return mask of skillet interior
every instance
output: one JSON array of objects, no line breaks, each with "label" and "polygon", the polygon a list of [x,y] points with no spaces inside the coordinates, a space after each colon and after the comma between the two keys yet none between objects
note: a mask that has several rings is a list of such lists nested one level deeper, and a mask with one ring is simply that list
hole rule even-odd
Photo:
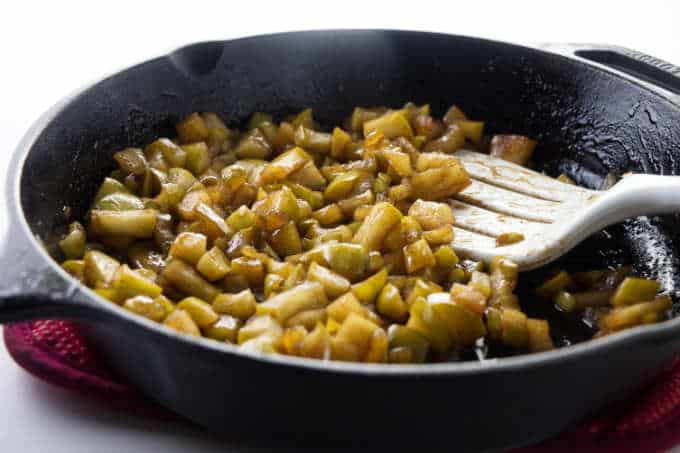
[{"label": "skillet interior", "polygon": [[[401,104],[405,101],[430,102],[438,115],[454,101],[473,117],[486,120],[489,132],[518,132],[538,138],[537,165],[554,175],[565,170],[586,186],[596,188],[609,171],[619,174],[627,170],[680,174],[680,110],[660,97],[632,83],[572,60],[510,45],[467,38],[407,32],[315,32],[268,36],[188,47],[110,77],[82,93],[45,127],[27,156],[21,177],[21,203],[32,232],[49,242],[67,222],[61,208],[71,206],[73,218],[82,216],[102,177],[113,168],[112,153],[121,147],[144,144],[155,136],[170,133],[173,121],[194,110],[214,110],[236,124],[255,110],[288,113],[310,105],[324,123],[335,124],[356,104]],[[136,329],[120,330],[121,325],[98,325],[92,335],[108,360],[146,393],[180,413],[222,432],[230,409],[224,402],[255,401],[269,409],[264,415],[258,405],[239,405],[239,416],[229,420],[230,430],[252,432],[254,419],[286,435],[304,425],[304,436],[326,439],[330,427],[341,426],[348,432],[372,436],[376,430],[409,429],[415,441],[451,430],[449,402],[469,409],[455,420],[454,432],[462,451],[505,447],[551,434],[614,397],[667,359],[676,346],[648,341],[634,358],[622,347],[612,351],[605,366],[595,354],[579,358],[568,356],[563,363],[552,362],[516,373],[460,373],[453,383],[444,372],[417,376],[364,376],[359,388],[353,374],[320,373],[301,367],[274,365],[227,353],[216,361],[214,352]],[[633,220],[613,229],[610,240],[598,235],[567,257],[566,266],[595,266],[631,260],[640,272],[657,277],[674,293],[679,235],[674,217]],[[294,418],[286,411],[307,401],[323,401],[335,409],[328,420],[297,411]],[[578,393],[565,392],[563,367],[585,371],[568,378]],[[478,405],[480,397],[507,403],[491,413]],[[401,411],[396,411],[383,396],[398,394]],[[287,393],[270,391],[272,374]],[[404,385],[420,381],[426,385],[404,392]],[[420,422],[413,421],[412,412],[425,414]],[[591,383],[608,382],[608,388],[598,388]],[[591,250],[604,248],[609,251],[595,254]],[[447,405],[436,404],[445,396]],[[553,404],[544,404],[549,394]]]},{"label": "skillet interior", "polygon": [[[170,133],[175,120],[193,111],[218,111],[229,123],[238,124],[255,110],[286,114],[311,105],[321,123],[338,124],[354,105],[402,105],[405,101],[430,102],[436,115],[455,102],[472,117],[486,120],[489,133],[513,132],[532,136],[539,140],[535,165],[553,175],[566,172],[582,185],[597,189],[609,172],[619,175],[626,171],[672,174],[680,173],[680,111],[662,98],[628,81],[583,64],[530,49],[469,38],[407,32],[345,31],[277,35],[243,39],[224,45],[218,42],[188,46],[166,57],[157,58],[106,79],[83,93],[46,127],[28,156],[21,180],[21,197],[25,214],[33,231],[48,242],[68,223],[62,208],[69,205],[74,219],[82,217],[102,177],[113,168],[112,153],[124,146],[141,146],[156,136]],[[639,273],[661,279],[666,289],[676,295],[677,255],[680,234],[675,217],[632,220],[610,229],[611,237],[599,234],[569,255],[563,265],[594,268],[621,262],[632,262]]]}]

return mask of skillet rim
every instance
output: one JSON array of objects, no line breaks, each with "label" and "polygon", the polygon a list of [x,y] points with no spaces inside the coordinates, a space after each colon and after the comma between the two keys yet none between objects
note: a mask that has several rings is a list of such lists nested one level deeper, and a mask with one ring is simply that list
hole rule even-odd
[{"label": "skillet rim", "polygon": [[[244,351],[237,346],[208,339],[181,334],[154,322],[128,312],[119,306],[112,304],[65,272],[40,244],[27,221],[21,201],[21,184],[26,159],[43,130],[68,106],[87,90],[104,81],[128,70],[161,58],[170,58],[173,53],[192,46],[198,46],[210,43],[235,43],[267,37],[272,38],[304,34],[345,33],[349,34],[369,32],[435,36],[460,39],[471,42],[479,42],[510,47],[565,61],[619,78],[678,108],[678,103],[631,76],[603,65],[589,62],[582,58],[548,50],[551,46],[533,46],[460,35],[401,29],[318,29],[253,35],[232,39],[194,42],[165,53],[109,73],[76,89],[62,98],[35,120],[16,147],[7,168],[8,172],[5,194],[7,206],[10,211],[8,232],[12,230],[12,225],[17,225],[23,236],[21,240],[65,282],[79,290],[69,297],[71,304],[85,305],[124,321],[131,322],[136,326],[181,342],[189,347],[202,348],[220,353],[234,354],[240,359],[256,360],[265,365],[300,367],[313,371],[371,376],[392,376],[403,377],[426,376],[430,377],[522,371],[529,368],[552,365],[558,362],[580,359],[643,342],[664,342],[680,334],[680,315],[657,324],[638,326],[618,333],[549,351],[476,361],[417,364],[372,364],[321,360],[274,354],[266,354]],[[84,300],[78,297],[78,292],[85,294]],[[559,49],[561,45],[556,43],[555,48]]]}]

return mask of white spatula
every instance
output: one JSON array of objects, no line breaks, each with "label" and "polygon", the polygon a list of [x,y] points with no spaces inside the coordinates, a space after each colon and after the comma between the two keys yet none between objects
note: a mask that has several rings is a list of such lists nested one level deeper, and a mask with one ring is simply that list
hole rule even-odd
[{"label": "white spatula", "polygon": [[[521,166],[480,153],[462,150],[455,154],[462,162],[474,181],[451,202],[455,217],[454,249],[474,259],[489,262],[494,256],[502,255],[516,262],[523,271],[537,268],[558,258],[591,234],[607,226],[634,216],[680,212],[680,177],[639,174],[626,176],[608,191],[595,191],[564,183]],[[520,232],[525,239],[509,245],[498,246],[496,240],[502,233]]]}]

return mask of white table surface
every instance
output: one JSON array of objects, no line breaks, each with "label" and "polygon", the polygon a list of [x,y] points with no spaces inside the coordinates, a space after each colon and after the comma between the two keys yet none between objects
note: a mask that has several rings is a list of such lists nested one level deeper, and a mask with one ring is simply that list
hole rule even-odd
[{"label": "white table surface", "polygon": [[[639,50],[680,65],[680,2],[648,0],[643,2],[604,1],[534,2],[520,0],[491,2],[394,2],[342,1],[332,8],[318,1],[282,2],[166,2],[161,3],[118,0],[114,2],[36,2],[25,0],[4,3],[0,17],[0,129],[0,187],[4,188],[5,164],[22,134],[37,116],[65,94],[109,72],[193,41],[228,38],[287,30],[327,28],[403,28],[464,34],[517,42],[596,42],[622,45]],[[164,423],[113,411],[66,391],[41,382],[19,369],[0,345],[0,452],[47,453],[139,452],[150,451],[201,453],[233,450],[226,441],[217,439],[183,423]],[[4,235],[4,226],[0,215],[0,235]]]}]

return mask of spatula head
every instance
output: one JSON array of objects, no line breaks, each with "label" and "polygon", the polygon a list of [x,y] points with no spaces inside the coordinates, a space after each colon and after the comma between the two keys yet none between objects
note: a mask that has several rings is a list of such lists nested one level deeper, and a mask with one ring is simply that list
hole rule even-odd
[{"label": "spatula head", "polygon": [[[516,262],[522,270],[530,270],[541,266],[559,257],[575,245],[579,238],[573,237],[573,226],[602,193],[566,183],[510,162],[472,151],[463,150],[456,153],[472,178],[472,183],[451,201],[455,219],[455,229],[454,249],[474,259],[489,261],[495,256],[502,255]],[[503,245],[503,240],[512,234],[519,233],[523,238],[517,242]]]}]

